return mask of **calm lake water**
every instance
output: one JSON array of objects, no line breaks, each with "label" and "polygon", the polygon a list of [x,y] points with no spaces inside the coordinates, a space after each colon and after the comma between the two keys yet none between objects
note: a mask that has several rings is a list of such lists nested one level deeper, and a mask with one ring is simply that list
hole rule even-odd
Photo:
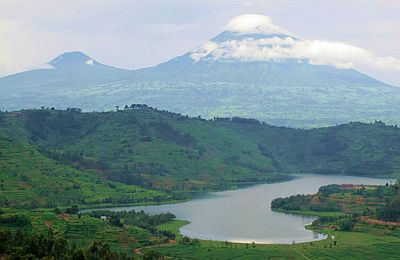
[{"label": "calm lake water", "polygon": [[270,208],[270,203],[274,198],[285,197],[296,194],[315,194],[320,186],[330,184],[343,184],[347,183],[358,184],[384,184],[395,180],[392,179],[380,179],[360,177],[339,176],[303,175],[298,178],[289,182],[269,184],[261,184],[230,191],[210,193],[200,198],[183,203],[151,206],[113,208],[110,210],[143,210],[148,213],[170,212],[175,214],[178,219],[187,220],[192,222],[180,229],[182,234],[189,237],[210,240],[214,240],[238,242],[275,243],[283,243],[304,242],[324,239],[323,235],[306,230],[304,226],[312,222],[316,217],[294,215],[274,212]]}]

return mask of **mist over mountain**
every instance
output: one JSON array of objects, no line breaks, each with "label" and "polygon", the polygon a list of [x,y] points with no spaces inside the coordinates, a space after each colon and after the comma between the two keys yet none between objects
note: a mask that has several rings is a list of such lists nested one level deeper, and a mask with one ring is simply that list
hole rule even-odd
[{"label": "mist over mountain", "polygon": [[44,106],[67,107],[81,107],[85,110],[108,110],[125,104],[144,103],[158,108],[195,116],[200,115],[205,118],[235,116],[256,118],[274,124],[299,127],[323,126],[354,121],[372,121],[377,119],[392,123],[400,123],[400,112],[396,107],[400,101],[400,88],[391,86],[353,69],[353,61],[365,60],[380,65],[390,66],[390,60],[373,56],[355,47],[334,42],[304,40],[293,33],[272,23],[268,17],[257,15],[242,15],[231,20],[223,32],[190,52],[153,67],[135,70],[120,69],[102,64],[81,52],[71,52],[62,54],[48,63],[51,68],[34,70],[15,74],[0,79],[0,110],[14,110]]}]

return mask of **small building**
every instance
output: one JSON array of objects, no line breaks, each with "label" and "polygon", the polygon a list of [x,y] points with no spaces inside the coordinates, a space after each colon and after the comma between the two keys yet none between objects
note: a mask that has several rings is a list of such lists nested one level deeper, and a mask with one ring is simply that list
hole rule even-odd
[{"label": "small building", "polygon": [[107,216],[100,216],[100,219],[103,221],[107,221],[108,217],[107,219]]}]

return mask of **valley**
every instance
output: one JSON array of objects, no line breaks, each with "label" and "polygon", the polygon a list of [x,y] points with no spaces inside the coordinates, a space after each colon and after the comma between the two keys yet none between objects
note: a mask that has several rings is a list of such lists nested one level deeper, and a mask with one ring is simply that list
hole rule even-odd
[{"label": "valley", "polygon": [[[17,180],[29,189],[37,188],[34,180],[22,171],[31,167],[50,180],[55,175],[49,175],[53,168],[59,170],[64,179],[72,178],[74,174],[88,178],[101,178],[101,185],[109,186],[101,199],[90,199],[91,190],[96,188],[80,184],[70,179],[64,189],[70,188],[71,193],[82,192],[73,202],[122,204],[141,202],[134,197],[116,198],[106,194],[119,193],[118,189],[131,189],[135,193],[135,186],[139,186],[143,189],[158,190],[152,200],[158,201],[187,199],[191,193],[235,188],[240,183],[257,182],[261,183],[291,180],[289,173],[311,173],[379,177],[399,176],[400,149],[396,144],[400,139],[400,130],[395,126],[387,126],[381,122],[371,124],[353,123],[332,127],[307,130],[302,130],[271,126],[254,119],[232,118],[217,118],[213,120],[194,118],[155,109],[141,105],[134,105],[129,108],[112,112],[84,113],[77,109],[62,110],[44,109],[2,113],[0,127],[4,152],[1,158],[3,171],[9,177],[4,180],[5,191],[14,187],[13,182]],[[29,192],[19,198],[26,203]],[[53,190],[53,196],[58,191]]]},{"label": "valley", "polygon": [[400,259],[400,103],[398,41],[400,5],[392,1],[220,1],[95,1],[1,0],[0,8],[0,260],[90,260],[241,259],[245,260],[274,259]]},{"label": "valley", "polygon": [[[93,250],[93,245],[104,254],[112,254],[116,257],[141,258],[147,254],[153,257],[169,256],[188,258],[194,249],[196,260],[210,254],[232,256],[247,259],[277,255],[297,259],[309,255],[313,257],[341,254],[347,250],[347,245],[364,247],[377,242],[396,245],[396,233],[384,232],[384,240],[378,238],[381,226],[370,229],[370,224],[363,224],[368,232],[345,233],[316,226],[309,227],[315,232],[327,234],[328,238],[320,241],[302,243],[316,238],[302,227],[315,219],[314,215],[341,215],[336,213],[316,213],[307,209],[299,213],[313,216],[301,217],[275,213],[279,224],[286,218],[288,231],[284,235],[279,228],[271,243],[298,241],[299,245],[262,245],[265,241],[264,229],[271,231],[267,226],[250,228],[225,236],[217,221],[202,217],[202,211],[192,215],[175,209],[202,201],[197,199],[175,206],[155,206],[151,214],[173,212],[179,218],[194,222],[190,223],[168,219],[157,228],[130,221],[136,213],[101,212],[96,215],[76,209],[131,206],[146,219],[148,206],[136,208],[141,205],[175,203],[195,198],[206,192],[239,188],[241,184],[268,183],[251,187],[278,187],[293,184],[304,188],[311,184],[304,173],[318,173],[328,181],[315,182],[308,191],[295,188],[277,188],[290,193],[311,193],[321,185],[335,183],[341,178],[345,182],[358,183],[352,176],[385,177],[395,178],[399,176],[397,160],[400,154],[396,145],[400,137],[400,132],[397,127],[378,122],[372,124],[352,123],[333,127],[304,130],[270,126],[255,119],[233,118],[219,118],[208,120],[158,110],[145,105],[133,104],[117,111],[85,113],[78,109],[59,110],[47,108],[0,113],[1,206],[2,236],[12,236],[9,232],[23,232],[28,240],[49,239],[47,232],[55,232],[55,238],[62,238],[77,244],[80,250]],[[252,201],[244,204],[256,206],[253,188],[243,188],[232,192],[239,194],[235,201],[242,201],[246,196],[240,195],[248,189]],[[272,218],[261,213],[252,215],[259,220],[248,220],[259,225]],[[267,196],[259,194],[260,210],[269,208]],[[84,239],[78,238],[90,230],[93,235]],[[388,180],[370,179],[372,183],[384,183]],[[211,205],[214,197],[206,205],[194,207],[205,209]],[[239,213],[231,213],[239,217],[237,223],[244,223]],[[243,210],[243,206],[237,205],[227,208]],[[296,237],[292,230],[300,230],[300,236]],[[348,242],[356,235],[359,242]],[[94,240],[100,240],[103,244],[90,244]],[[361,177],[359,183],[367,183],[367,179]],[[14,250],[15,245],[10,244],[7,250]],[[340,243],[340,247],[333,247],[333,242]],[[329,252],[320,248],[335,248]],[[381,255],[373,249],[371,255]],[[199,225],[199,218],[207,223]],[[255,238],[260,231],[260,242]],[[200,235],[199,230],[210,232]],[[382,254],[389,257],[392,251]],[[214,237],[216,241],[209,241],[209,237]],[[217,226],[208,223],[213,220]],[[249,208],[246,212],[257,211]],[[299,179],[303,184],[295,184]],[[266,188],[271,193],[274,188]],[[21,250],[30,251],[23,246]],[[335,241],[329,236],[334,234]]]}]

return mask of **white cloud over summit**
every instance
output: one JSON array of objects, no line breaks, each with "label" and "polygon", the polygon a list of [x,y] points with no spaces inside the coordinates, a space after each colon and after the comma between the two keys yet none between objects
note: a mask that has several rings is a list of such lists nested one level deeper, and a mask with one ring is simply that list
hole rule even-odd
[{"label": "white cloud over summit", "polygon": [[[191,53],[191,57],[196,61],[202,59],[225,60],[238,60],[249,61],[293,59],[308,60],[310,64],[321,65],[332,65],[338,68],[353,68],[359,66],[364,66],[388,70],[400,71],[400,60],[393,57],[379,57],[364,49],[341,42],[321,40],[303,40],[294,38],[292,33],[285,29],[273,24],[270,18],[266,16],[248,14],[239,16],[232,19],[227,26],[225,30],[240,34],[255,33],[265,36],[256,39],[251,36],[239,40],[233,39],[220,42],[209,41]],[[276,34],[285,34],[285,37],[278,37],[273,35]]]},{"label": "white cloud over summit", "polygon": [[[217,0],[197,0],[189,1],[175,0],[161,1],[151,0],[147,1],[137,0],[103,0],[93,1],[71,0],[66,1],[42,0],[29,1],[23,0],[0,0],[0,77],[5,75],[39,67],[63,52],[77,50],[85,52],[100,62],[118,67],[132,69],[152,66],[180,55],[206,41],[220,32],[231,18],[241,14],[250,13],[269,14],[279,26],[278,31],[287,28],[306,39],[327,39],[349,43],[348,45],[361,47],[370,53],[364,60],[373,60],[374,64],[384,64],[397,63],[396,59],[384,57],[389,56],[400,58],[400,49],[398,45],[400,41],[400,0],[370,0],[367,5],[365,0],[337,0],[333,1],[319,0]],[[359,60],[353,64],[357,70],[394,85],[400,86],[400,79],[398,71],[384,69],[387,65],[375,67],[358,66]],[[255,29],[251,22],[243,28],[242,23],[232,25],[234,30]],[[268,17],[263,29],[276,30],[275,25],[271,27],[271,21]]]},{"label": "white cloud over summit", "polygon": [[289,31],[276,25],[272,23],[271,18],[267,16],[254,14],[245,14],[238,16],[234,17],[228,24],[226,27],[226,30],[234,32],[245,33],[254,33],[275,34],[280,34],[293,35]]}]

